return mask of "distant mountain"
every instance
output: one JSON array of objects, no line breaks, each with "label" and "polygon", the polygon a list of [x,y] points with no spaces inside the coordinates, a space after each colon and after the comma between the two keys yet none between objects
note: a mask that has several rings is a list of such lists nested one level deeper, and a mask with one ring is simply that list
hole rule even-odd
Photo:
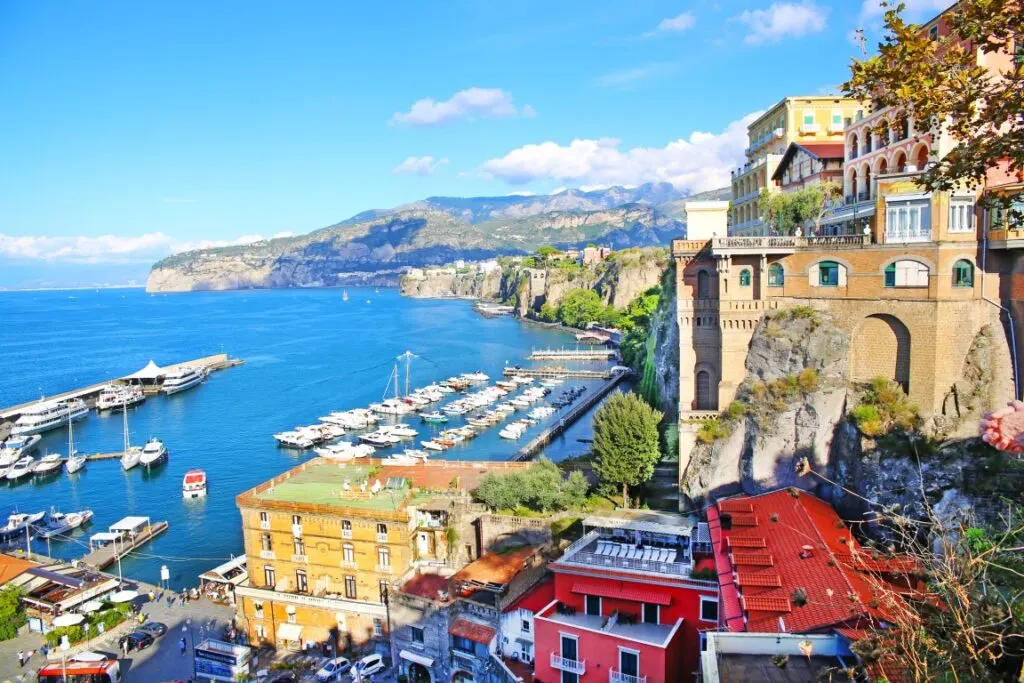
[{"label": "distant mountain", "polygon": [[[237,246],[186,252],[169,257],[154,265],[146,286],[151,291],[180,291],[247,288],[331,286],[355,282],[397,283],[397,273],[404,267],[443,264],[457,259],[476,260],[502,255],[529,253],[544,243],[567,248],[597,242],[617,248],[663,244],[686,233],[682,205],[687,196],[667,184],[648,184],[633,188],[614,187],[593,191],[569,190],[550,195],[466,198],[434,197],[388,210],[371,210],[334,225],[304,235]],[[693,196],[688,199],[718,199],[729,195],[728,188]]]}]

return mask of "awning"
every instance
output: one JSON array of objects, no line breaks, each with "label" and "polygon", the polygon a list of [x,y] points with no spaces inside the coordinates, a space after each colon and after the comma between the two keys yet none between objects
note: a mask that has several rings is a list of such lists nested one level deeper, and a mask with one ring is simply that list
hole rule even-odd
[{"label": "awning", "polygon": [[692,527],[688,520],[678,519],[659,520],[659,517],[667,517],[663,515],[650,514],[650,519],[636,519],[612,517],[592,516],[585,518],[582,523],[584,528],[596,528],[619,529],[663,534],[670,536],[689,535]]},{"label": "awning", "polygon": [[279,624],[276,636],[278,641],[300,642],[303,627],[299,624],[296,624],[285,622]]},{"label": "awning", "polygon": [[608,585],[584,583],[573,583],[572,593],[591,595],[600,597],[667,606],[671,601],[670,595],[653,591],[624,588],[618,588]]},{"label": "awning", "polygon": [[158,366],[151,360],[150,360],[148,364],[143,368],[136,372],[121,379],[126,379],[153,380],[167,373],[166,371]]},{"label": "awning", "polygon": [[433,666],[434,660],[430,658],[405,650],[400,650],[399,657],[408,661],[422,665],[428,669]]}]

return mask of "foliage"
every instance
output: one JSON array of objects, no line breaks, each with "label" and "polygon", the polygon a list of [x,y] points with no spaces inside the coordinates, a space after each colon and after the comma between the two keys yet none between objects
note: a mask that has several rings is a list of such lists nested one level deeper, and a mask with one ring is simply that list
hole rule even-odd
[{"label": "foliage", "polygon": [[588,289],[576,289],[569,292],[561,301],[558,308],[558,319],[567,326],[581,328],[588,323],[597,321],[601,318],[605,307],[596,291]]},{"label": "foliage", "polygon": [[581,472],[572,472],[565,480],[557,465],[543,457],[526,470],[503,474],[489,473],[482,478],[479,485],[472,493],[474,498],[494,510],[514,510],[521,507],[534,512],[546,512],[554,510],[569,509],[584,505],[589,491],[589,483]]},{"label": "foliage", "polygon": [[915,430],[921,421],[917,408],[911,403],[900,385],[892,380],[882,377],[875,377],[858,405],[851,412],[851,418],[861,432],[869,437],[878,437],[897,430],[907,432]]},{"label": "foliage", "polygon": [[842,189],[838,184],[832,181],[823,181],[789,192],[771,192],[767,188],[762,189],[758,201],[758,208],[770,226],[774,227],[776,232],[781,235],[793,235],[798,227],[806,229],[813,224],[816,234],[820,229],[821,221],[829,210],[829,203],[841,195]]},{"label": "foliage", "polygon": [[693,570],[691,573],[691,578],[695,580],[712,581],[717,581],[717,573],[715,569],[710,567],[702,567]]},{"label": "foliage", "polygon": [[0,591],[0,641],[12,639],[17,636],[17,631],[25,624],[27,620],[21,601],[22,593],[16,586],[10,585]]},{"label": "foliage", "polygon": [[548,245],[540,245],[536,250],[536,255],[541,258],[546,259],[553,255],[558,254],[562,254],[562,251],[552,246]]},{"label": "foliage", "polygon": [[[894,128],[900,129],[912,115],[916,131],[947,132],[956,144],[946,157],[932,160],[930,167],[917,181],[928,190],[951,190],[969,181],[983,185],[987,171],[1005,159],[1012,175],[1024,174],[1024,122],[1019,113],[1024,110],[1024,58],[1010,59],[1002,78],[992,77],[978,61],[996,61],[984,57],[998,53],[1013,55],[1024,32],[1024,11],[1019,0],[961,0],[955,9],[945,14],[951,34],[933,39],[918,26],[903,20],[903,3],[885,2],[885,33],[877,55],[853,62],[851,77],[842,87],[846,94],[860,100],[871,100],[876,110],[893,107]],[[884,116],[875,132],[887,135]]]},{"label": "foliage", "polygon": [[583,531],[580,517],[562,517],[551,521],[551,533],[553,541],[557,542],[561,540],[573,540],[581,536]]},{"label": "foliage", "polygon": [[541,307],[537,317],[544,322],[555,322],[558,317],[558,309],[549,303],[545,302]]},{"label": "foliage", "polygon": [[702,421],[696,436],[697,440],[702,443],[709,444],[721,439],[728,437],[731,432],[731,426],[724,420],[721,417],[717,416]]},{"label": "foliage", "polygon": [[660,455],[658,426],[663,416],[634,393],[615,393],[597,411],[593,420],[593,432],[594,470],[603,484],[621,486],[624,506],[629,507],[629,488],[643,484],[651,478]]}]

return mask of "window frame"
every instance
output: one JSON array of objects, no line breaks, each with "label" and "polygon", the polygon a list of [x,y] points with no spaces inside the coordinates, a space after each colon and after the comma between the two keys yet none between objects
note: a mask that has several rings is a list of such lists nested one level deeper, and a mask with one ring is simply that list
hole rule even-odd
[{"label": "window frame", "polygon": [[344,563],[345,562],[355,564],[355,549],[353,543],[344,543],[342,546],[342,551],[343,555],[342,559]]},{"label": "window frame", "polygon": [[[698,617],[700,621],[719,623],[720,609],[718,597],[715,597],[700,595],[700,607]],[[705,617],[705,604],[715,604],[715,615],[713,619]]]},{"label": "window frame", "polygon": [[[925,264],[913,259],[899,259],[888,264],[883,271],[883,284],[885,288],[912,289],[928,289],[930,282],[931,268]],[[923,271],[924,283],[910,284],[905,275],[909,270],[906,264],[912,264],[916,267],[914,271],[915,277],[920,278]],[[904,282],[900,282],[901,271],[903,275]]]},{"label": "window frame", "polygon": [[751,269],[747,268],[743,268],[740,272],[739,277],[739,287],[748,287],[752,286],[752,276]]},{"label": "window frame", "polygon": [[778,263],[769,264],[768,271],[767,285],[770,287],[783,287],[785,282],[785,271],[782,265]]},{"label": "window frame", "polygon": [[264,552],[273,552],[273,537],[269,532],[265,532],[261,534],[261,550]]},{"label": "window frame", "polygon": [[297,556],[305,556],[305,548],[304,541],[303,537],[299,536],[295,536],[293,539],[293,554]]},{"label": "window frame", "polygon": [[273,589],[276,585],[276,571],[273,565],[264,565],[264,586]]},{"label": "window frame", "polygon": [[418,644],[425,644],[425,629],[421,627],[414,626],[410,626],[410,638],[411,642]]},{"label": "window frame", "polygon": [[[601,616],[603,609],[603,600],[600,596],[584,594],[584,612],[586,615]],[[597,610],[596,614],[592,614],[590,610],[590,601],[592,598],[597,600]]]},{"label": "window frame", "polygon": [[302,569],[295,569],[296,587],[296,591],[300,593],[308,593],[308,576],[306,571]]},{"label": "window frame", "polygon": [[948,213],[948,227],[947,229],[950,234],[971,234],[976,230],[975,203],[973,199],[961,198],[950,198]]},{"label": "window frame", "polygon": [[384,627],[383,620],[376,616],[373,620],[373,631],[374,637],[379,638],[383,637],[384,633]]},{"label": "window frame", "polygon": [[[841,265],[837,261],[825,260],[817,263],[818,271],[818,286],[823,287],[839,287],[839,277]],[[826,271],[834,272],[834,281],[826,281],[825,275]]]},{"label": "window frame", "polygon": [[390,567],[390,549],[386,546],[377,546],[377,565],[383,567]]},{"label": "window frame", "polygon": [[[641,619],[642,623],[660,624],[660,612],[661,606],[655,603],[641,603]],[[654,621],[648,621],[648,608],[654,608]]]},{"label": "window frame", "polygon": [[[959,289],[968,289],[974,287],[974,275],[975,267],[973,263],[966,259],[959,259],[953,263],[953,268],[952,287]],[[970,281],[965,283],[961,280],[960,276],[961,272],[966,272]]]},{"label": "window frame", "polygon": [[346,599],[358,599],[358,583],[355,575],[344,575],[344,590]]}]

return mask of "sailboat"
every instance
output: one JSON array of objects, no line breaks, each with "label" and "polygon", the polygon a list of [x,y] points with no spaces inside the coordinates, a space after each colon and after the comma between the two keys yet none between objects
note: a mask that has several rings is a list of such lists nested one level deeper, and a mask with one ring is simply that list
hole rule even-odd
[{"label": "sailboat", "polygon": [[343,290],[343,294],[342,297],[343,301],[347,301],[348,299],[348,295],[347,290]]},{"label": "sailboat", "polygon": [[80,454],[74,449],[72,420],[69,417],[68,426],[68,457],[65,463],[65,469],[69,474],[74,473],[82,469],[85,465],[88,457]]},{"label": "sailboat", "polygon": [[121,458],[121,466],[126,471],[131,469],[139,464],[142,453],[142,448],[136,446],[134,447],[130,445],[128,425],[128,412],[125,408],[122,412],[123,416],[124,446],[124,452]]}]

